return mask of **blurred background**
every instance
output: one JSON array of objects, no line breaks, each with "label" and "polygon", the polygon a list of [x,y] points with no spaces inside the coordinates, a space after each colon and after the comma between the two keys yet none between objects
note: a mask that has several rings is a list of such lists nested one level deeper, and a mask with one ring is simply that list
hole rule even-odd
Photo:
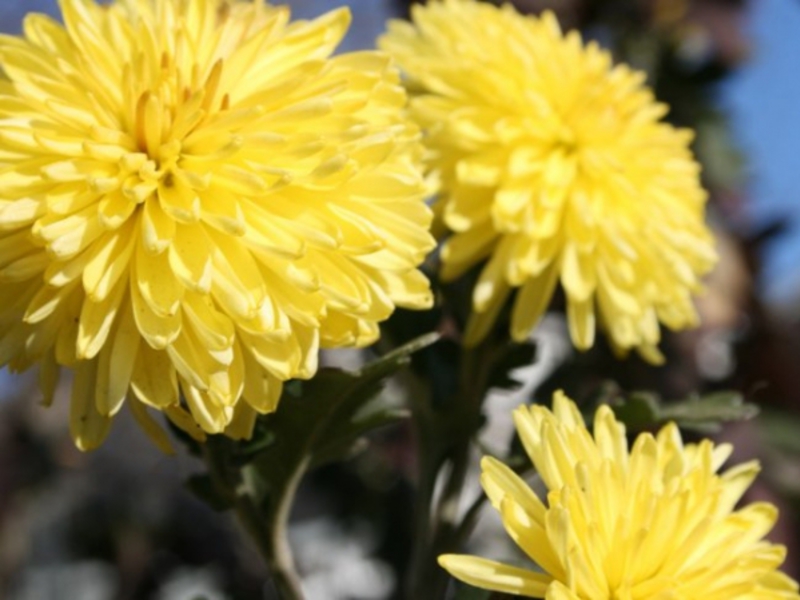
[{"label": "blurred background", "polygon": [[[708,281],[708,293],[699,300],[702,328],[665,339],[667,366],[655,370],[633,358],[617,362],[601,343],[588,354],[576,355],[566,340],[564,321],[556,307],[537,331],[538,361],[518,375],[524,385],[512,393],[496,393],[487,404],[486,444],[503,449],[511,434],[509,410],[519,402],[548,398],[550,388],[561,387],[580,400],[611,384],[622,390],[650,389],[669,399],[732,388],[763,409],[758,419],[724,427],[714,437],[736,443],[735,462],[758,457],[764,470],[749,499],[767,499],[781,506],[782,518],[771,537],[791,547],[785,570],[800,577],[800,537],[800,262],[800,74],[800,0],[516,0],[520,11],[556,10],[565,28],[578,28],[613,51],[618,58],[647,71],[659,98],[672,106],[671,120],[697,130],[696,150],[711,197],[708,217],[718,237],[721,262]],[[228,516],[214,513],[185,490],[184,480],[202,467],[187,455],[163,456],[123,414],[103,448],[89,455],[78,453],[68,436],[65,393],[49,411],[39,407],[34,374],[13,375],[0,370],[0,598],[12,600],[236,600],[274,597],[256,553],[239,538]],[[407,427],[400,426],[371,439],[372,449],[343,465],[327,467],[311,475],[302,489],[294,517],[292,539],[309,600],[389,599],[399,597],[409,550],[414,466],[413,441]],[[371,48],[386,19],[407,16],[410,5],[403,0],[352,0],[353,26],[341,50]],[[56,0],[0,0],[0,30],[17,35],[25,11],[56,13]],[[503,557],[513,553],[487,515],[471,542],[481,553]],[[312,18],[341,4],[336,0],[290,0],[296,18]],[[357,356],[341,352],[327,361],[359,360]]]}]

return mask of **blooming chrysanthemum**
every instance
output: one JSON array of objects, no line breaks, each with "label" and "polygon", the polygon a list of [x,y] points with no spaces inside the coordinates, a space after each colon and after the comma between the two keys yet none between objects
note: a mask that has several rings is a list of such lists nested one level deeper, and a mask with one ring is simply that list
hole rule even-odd
[{"label": "blooming chrysanthemum", "polygon": [[494,458],[483,458],[482,484],[494,508],[501,513],[504,526],[514,541],[542,570],[533,571],[471,556],[442,555],[439,562],[456,577],[479,587],[550,600],[799,600],[797,584],[776,569],[784,562],[785,548],[762,540],[777,519],[777,508],[764,502],[733,510],[759,470],[756,462],[744,463],[717,474],[733,448],[706,440],[697,445],[683,445],[677,426],[669,424],[656,435],[640,434],[629,453],[625,430],[606,405],[596,411],[593,438],[575,405],[561,393],[555,394],[553,412],[540,406],[518,408],[514,415],[519,436],[548,492],[546,506],[517,474]]},{"label": "blooming chrysanthemum", "polygon": [[645,74],[612,64],[611,56],[594,43],[583,45],[578,32],[563,35],[553,14],[523,18],[510,5],[501,8],[471,0],[445,0],[414,8],[413,23],[394,21],[380,45],[396,57],[416,95],[411,104],[414,116],[427,132],[430,168],[440,178],[443,221],[453,233],[442,249],[442,278],[451,280],[488,258],[474,291],[473,314],[467,326],[466,342],[473,345],[486,335],[511,291],[517,291],[511,318],[511,334],[517,340],[525,339],[546,308],[559,279],[566,293],[571,338],[583,350],[593,345],[596,318],[605,326],[616,349],[638,348],[649,360],[658,361],[659,321],[676,330],[695,324],[697,319],[690,295],[699,289],[699,278],[714,262],[713,242],[703,220],[706,195],[699,183],[699,168],[689,149],[692,132],[676,129],[661,120],[667,111],[643,85]]},{"label": "blooming chrysanthemum", "polygon": [[198,436],[223,431],[235,437],[248,436],[256,413],[273,410],[285,379],[310,377],[316,370],[318,347],[369,344],[396,305],[423,308],[432,301],[426,279],[416,268],[433,245],[421,174],[418,127],[402,115],[405,94],[387,56],[372,51],[330,57],[349,25],[349,12],[340,9],[313,21],[288,23],[289,9],[256,2],[213,0],[120,0],[104,6],[89,0],[60,0],[64,26],[42,15],[29,15],[24,22],[24,36],[0,38],[0,64],[6,77],[0,88],[0,363],[20,370],[40,361],[46,397],[51,397],[60,365],[74,369],[70,428],[79,448],[96,447],[131,389],[136,400],[128,403],[145,428],[161,443],[166,442],[144,407],[162,409],[174,423]]}]

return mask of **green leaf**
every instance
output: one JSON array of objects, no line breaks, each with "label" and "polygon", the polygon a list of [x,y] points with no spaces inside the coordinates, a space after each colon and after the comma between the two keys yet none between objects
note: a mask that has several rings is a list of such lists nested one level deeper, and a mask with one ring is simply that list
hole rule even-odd
[{"label": "green leaf", "polygon": [[276,412],[260,418],[252,440],[242,448],[237,448],[234,459],[246,463],[252,487],[263,490],[261,501],[273,505],[289,484],[309,468],[346,457],[359,443],[360,437],[372,429],[384,426],[407,416],[407,412],[387,395],[381,394],[388,378],[409,363],[411,354],[434,343],[438,338],[438,334],[429,334],[416,339],[355,371],[330,368],[321,369],[311,380],[291,382],[287,385]]},{"label": "green leaf", "polygon": [[235,463],[241,467],[251,461],[254,457],[274,443],[275,439],[275,435],[273,431],[264,427],[260,427],[257,425],[250,440],[245,441],[240,443],[235,456]]},{"label": "green leaf", "polygon": [[433,332],[421,336],[399,347],[380,358],[368,364],[357,372],[364,376],[373,377],[377,374],[382,373],[388,374],[396,372],[400,368],[410,362],[411,355],[432,345],[440,339],[440,334]]},{"label": "green leaf", "polygon": [[410,411],[404,408],[385,406],[380,396],[368,403],[354,415],[339,422],[332,429],[336,434],[329,439],[321,438],[316,445],[312,466],[316,467],[333,462],[351,458],[367,447],[366,441],[362,436],[369,432],[401,421],[410,417]]},{"label": "green leaf", "polygon": [[733,391],[722,391],[700,396],[695,395],[683,400],[665,403],[654,393],[646,392],[637,392],[624,396],[618,397],[610,403],[617,417],[632,430],[637,431],[652,428],[673,420],[683,429],[692,429],[705,433],[712,433],[718,431],[722,423],[726,422],[748,420],[758,414],[758,406],[745,402],[741,394]]},{"label": "green leaf", "polygon": [[743,397],[740,393],[732,391],[726,391],[709,394],[701,397],[691,397],[684,401],[670,404],[662,407],[661,415],[664,420],[674,420],[680,424],[689,425],[693,423],[710,424],[723,422],[747,420],[757,415],[759,411],[758,406],[745,402]]},{"label": "green leaf", "polygon": [[642,430],[661,422],[661,410],[658,397],[653,394],[641,392],[631,394],[620,401],[612,405],[616,417],[621,421],[629,428],[635,430]]}]

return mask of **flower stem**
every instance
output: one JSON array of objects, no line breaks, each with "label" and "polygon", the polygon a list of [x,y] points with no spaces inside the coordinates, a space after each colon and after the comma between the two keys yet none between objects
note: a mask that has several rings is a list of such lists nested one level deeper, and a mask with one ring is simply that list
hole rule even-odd
[{"label": "flower stem", "polygon": [[413,545],[407,594],[407,598],[420,598],[419,591],[425,587],[428,573],[430,569],[431,551],[433,543],[433,527],[431,510],[435,491],[435,486],[441,463],[433,453],[434,449],[431,444],[425,444],[421,443],[418,448],[420,464],[420,471],[418,485],[415,496],[413,538]]},{"label": "flower stem", "polygon": [[[459,507],[469,466],[472,440],[480,425],[480,413],[486,391],[489,374],[493,365],[491,354],[493,349],[487,342],[476,348],[462,351],[458,394],[444,403],[449,407],[445,414],[417,418],[417,429],[422,462],[416,503],[415,550],[412,560],[409,598],[444,598],[448,583],[448,575],[438,566],[437,557],[441,554],[456,550],[460,539]],[[435,485],[444,464],[450,465],[439,499],[434,499]]]},{"label": "flower stem", "polygon": [[287,535],[289,511],[304,469],[299,469],[281,492],[280,496],[263,509],[254,485],[256,474],[252,465],[239,468],[230,462],[229,440],[210,438],[203,448],[203,457],[215,488],[231,505],[241,526],[251,539],[265,562],[273,583],[282,600],[303,600],[300,579],[296,571]]}]

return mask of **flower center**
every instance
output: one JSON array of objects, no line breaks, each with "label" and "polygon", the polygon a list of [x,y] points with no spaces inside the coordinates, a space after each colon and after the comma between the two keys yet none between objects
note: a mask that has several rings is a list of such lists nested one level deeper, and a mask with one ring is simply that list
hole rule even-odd
[{"label": "flower center", "polygon": [[[138,152],[132,155],[135,159],[128,172],[139,181],[128,183],[140,191],[134,196],[137,203],[144,202],[157,187],[169,189],[181,187],[181,182],[177,181],[178,174],[187,170],[186,160],[199,159],[202,155],[207,159],[217,150],[214,137],[203,134],[203,125],[217,114],[229,109],[230,99],[228,95],[218,93],[222,71],[222,60],[217,60],[204,77],[203,71],[196,64],[188,71],[177,66],[171,56],[164,52],[154,75],[149,78],[149,85],[136,96],[130,96],[128,127]],[[198,184],[213,161],[207,160],[193,184]],[[194,163],[190,170],[196,169],[198,165]]]},{"label": "flower center", "polygon": [[562,123],[557,130],[553,142],[554,146],[554,150],[563,152],[566,156],[570,156],[578,152],[578,145],[577,140],[573,132],[572,128]]},{"label": "flower center", "polygon": [[139,150],[148,155],[151,160],[162,162],[180,155],[180,142],[197,129],[211,114],[228,109],[230,101],[229,94],[219,94],[219,86],[223,68],[223,59],[217,60],[209,70],[204,80],[202,70],[195,63],[189,72],[177,66],[170,54],[163,52],[156,75],[151,78],[149,86],[136,97],[131,117],[132,134]]}]

